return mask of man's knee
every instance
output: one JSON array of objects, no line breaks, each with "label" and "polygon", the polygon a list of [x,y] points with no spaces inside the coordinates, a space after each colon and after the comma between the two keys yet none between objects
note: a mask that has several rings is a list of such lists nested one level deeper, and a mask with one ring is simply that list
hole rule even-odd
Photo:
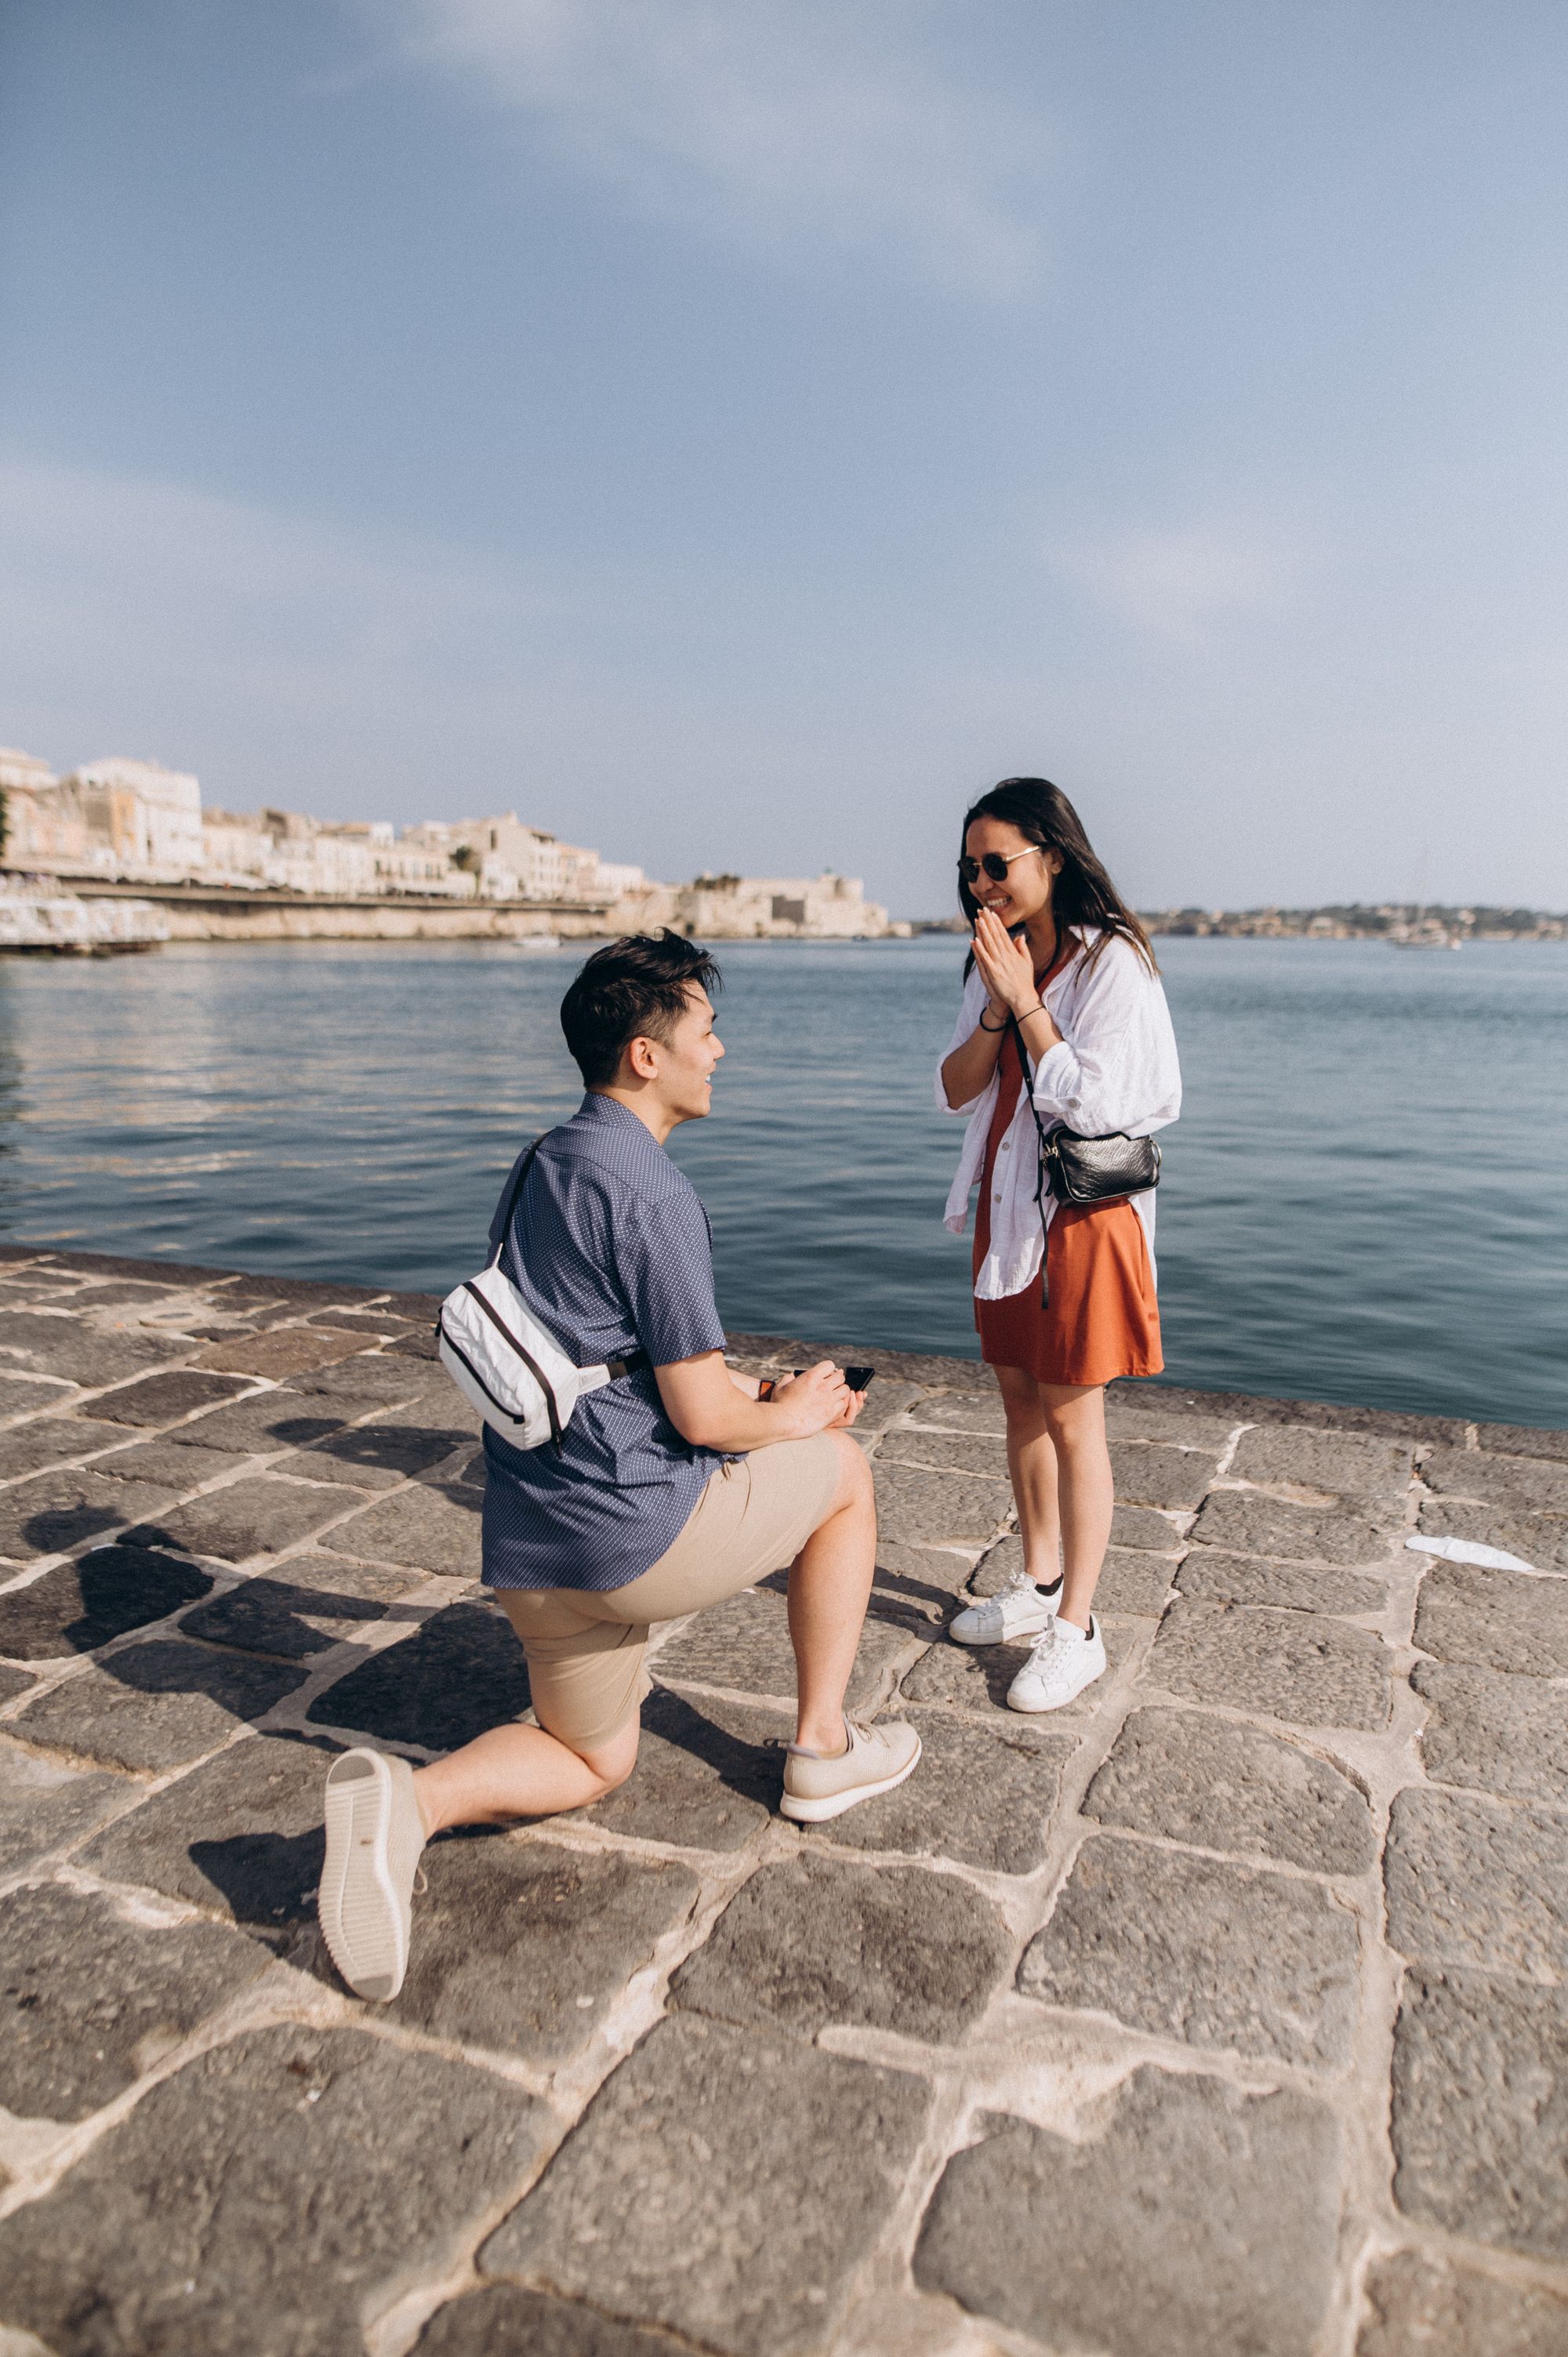
[{"label": "man's knee", "polygon": [[837,1431],[824,1436],[833,1444],[837,1459],[835,1485],[822,1520],[848,1508],[871,1508],[875,1494],[870,1465],[865,1454],[847,1431]]},{"label": "man's knee", "polygon": [[639,1738],[639,1717],[636,1714],[616,1734],[605,1741],[587,1748],[576,1743],[569,1745],[600,1787],[600,1797],[618,1788],[629,1779],[637,1763]]}]

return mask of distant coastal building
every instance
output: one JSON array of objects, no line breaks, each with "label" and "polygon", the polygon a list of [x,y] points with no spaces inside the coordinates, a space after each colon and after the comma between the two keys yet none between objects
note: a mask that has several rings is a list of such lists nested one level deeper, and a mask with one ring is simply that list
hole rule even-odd
[{"label": "distant coastal building", "polygon": [[0,784],[5,823],[0,868],[78,881],[161,888],[212,888],[239,903],[246,894],[287,892],[316,902],[413,900],[462,903],[553,910],[565,931],[630,931],[664,925],[712,939],[872,938],[908,928],[889,925],[886,909],[865,899],[862,882],[828,870],[813,878],[704,875],[682,887],[655,882],[636,864],[608,860],[510,812],[454,821],[428,820],[396,832],[388,822],[334,822],[272,806],[247,814],[202,805],[199,779],[150,760],[114,757],[89,762],[61,780],[35,755],[0,748]]},{"label": "distant coastal building", "polygon": [[889,931],[887,909],[865,899],[863,881],[826,870],[817,878],[750,878],[730,874],[702,876],[673,891],[671,921],[680,930],[703,938],[723,939],[810,937],[833,939],[878,937]]}]

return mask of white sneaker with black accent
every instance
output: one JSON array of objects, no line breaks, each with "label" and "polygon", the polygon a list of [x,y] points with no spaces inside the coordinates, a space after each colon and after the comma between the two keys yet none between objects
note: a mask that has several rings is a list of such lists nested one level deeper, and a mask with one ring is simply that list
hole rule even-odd
[{"label": "white sneaker with black accent", "polygon": [[1003,1643],[1035,1636],[1048,1628],[1058,1608],[1062,1592],[1061,1576],[1048,1587],[1043,1587],[1023,1572],[1018,1572],[994,1595],[963,1609],[950,1625],[948,1634],[958,1643],[973,1646]]},{"label": "white sneaker with black accent", "polygon": [[1107,1669],[1107,1657],[1099,1624],[1092,1615],[1087,1633],[1057,1617],[1036,1640],[1028,1657],[1010,1685],[1006,1698],[1009,1708],[1025,1713],[1043,1713],[1066,1706]]}]

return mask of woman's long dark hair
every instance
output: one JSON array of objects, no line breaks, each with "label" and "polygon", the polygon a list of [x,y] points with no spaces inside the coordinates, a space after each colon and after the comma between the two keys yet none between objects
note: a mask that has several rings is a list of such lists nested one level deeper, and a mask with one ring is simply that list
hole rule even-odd
[{"label": "woman's long dark hair", "polygon": [[[1043,778],[1020,777],[1004,780],[979,799],[964,815],[960,853],[966,847],[969,827],[986,816],[1014,825],[1026,839],[1060,854],[1063,865],[1052,890],[1052,911],[1058,926],[1096,927],[1101,938],[1088,952],[1090,963],[1112,936],[1127,941],[1152,974],[1159,972],[1147,932],[1135,913],[1124,903],[1090,845],[1074,806],[1057,786]],[[975,921],[980,904],[960,873],[960,904],[972,928]],[[965,971],[966,979],[973,963],[972,949]]]}]

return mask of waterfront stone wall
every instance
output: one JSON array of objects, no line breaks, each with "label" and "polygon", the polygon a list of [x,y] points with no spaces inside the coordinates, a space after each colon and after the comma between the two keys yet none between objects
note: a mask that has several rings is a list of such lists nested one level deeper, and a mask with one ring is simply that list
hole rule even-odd
[{"label": "waterfront stone wall", "polygon": [[[392,2007],[360,2006],[337,1985],[313,1931],[322,1775],[339,1746],[367,1739],[423,1758],[527,1706],[521,1654],[477,1583],[480,1469],[474,1421],[432,1361],[427,1298],[17,1248],[0,1265],[0,2351],[59,2357],[930,2357],[1097,2350],[1131,2357],[1558,2357],[1568,2345],[1568,1434],[1123,1385],[1111,1405],[1120,1506],[1101,1598],[1112,1671],[1065,1713],[1024,1720],[1002,1706],[1018,1652],[963,1652],[942,1635],[959,1600],[993,1591],[1017,1562],[996,1394],[980,1366],[827,1341],[882,1368],[860,1430],[875,1470],[883,1538],[853,1704],[916,1721],[926,1756],[902,1789],[814,1831],[774,1813],[792,1683],[780,1573],[717,1610],[660,1631],[638,1772],[603,1805],[534,1827],[442,1837],[430,1850],[408,1984]],[[1451,1534],[1513,1551],[1531,1574],[1446,1564],[1404,1542]],[[744,1364],[799,1364],[805,1341],[734,1338]]]}]

